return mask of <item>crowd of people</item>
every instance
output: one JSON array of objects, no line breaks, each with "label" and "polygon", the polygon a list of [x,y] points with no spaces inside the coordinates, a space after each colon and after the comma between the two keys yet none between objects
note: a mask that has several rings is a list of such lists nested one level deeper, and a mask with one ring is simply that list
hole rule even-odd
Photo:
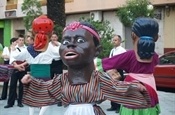
[{"label": "crowd of people", "polygon": [[[64,115],[105,115],[105,114],[98,104],[106,100],[111,100],[111,108],[107,109],[109,111],[115,111],[121,115],[158,115],[160,112],[159,103],[155,85],[155,82],[153,74],[154,68],[158,62],[158,56],[155,51],[155,43],[158,39],[159,25],[154,19],[148,18],[137,18],[133,24],[131,37],[132,37],[134,49],[126,50],[121,46],[122,39],[120,35],[115,34],[111,40],[114,46],[109,53],[109,57],[102,59],[97,58],[101,50],[100,37],[97,30],[88,22],[80,22],[76,21],[69,24],[63,29],[61,42],[59,42],[58,33],[53,31],[54,25],[53,21],[46,16],[42,15],[33,20],[32,27],[32,35],[25,37],[19,34],[18,38],[12,38],[10,41],[10,46],[3,49],[2,57],[4,60],[4,64],[10,64],[14,66],[14,71],[10,79],[3,84],[2,94],[0,99],[3,100],[7,99],[7,105],[3,108],[10,108],[15,104],[15,100],[17,100],[17,106],[23,107],[23,104],[29,106],[29,115],[34,115],[34,111],[36,107],[40,109],[39,115],[44,115],[45,111],[53,104],[63,105],[67,107],[67,109]],[[63,65],[67,66],[67,71],[63,73]],[[128,72],[127,76],[123,77],[123,71]],[[18,92],[16,91],[18,82],[19,82]],[[9,81],[9,94],[7,94],[8,86]],[[24,43],[26,38],[26,46]]]}]

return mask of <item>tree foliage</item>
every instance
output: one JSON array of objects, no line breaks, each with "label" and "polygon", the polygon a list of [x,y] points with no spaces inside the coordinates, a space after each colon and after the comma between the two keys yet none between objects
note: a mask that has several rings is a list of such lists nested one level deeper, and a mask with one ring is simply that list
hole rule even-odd
[{"label": "tree foliage", "polygon": [[118,8],[117,12],[116,10],[116,15],[118,16],[120,20],[124,25],[129,27],[130,26],[131,26],[134,20],[139,17],[153,17],[154,15],[154,10],[150,8],[148,8],[150,3],[149,0],[129,0],[125,3],[127,4],[123,6]]},{"label": "tree foliage", "polygon": [[52,19],[55,25],[54,30],[54,32],[55,30],[58,34],[60,38],[61,36],[62,31],[65,26],[66,21],[65,6],[65,0],[47,0],[47,16],[51,19]]},{"label": "tree foliage", "polygon": [[43,14],[42,11],[40,2],[36,0],[24,0],[24,3],[23,1],[21,9],[22,11],[25,15],[23,18],[24,22],[24,26],[25,26],[27,30],[31,29],[32,21],[37,17],[42,14]]},{"label": "tree foliage", "polygon": [[85,19],[83,16],[81,19],[80,17],[80,21],[83,21],[91,23],[95,28],[98,32],[100,36],[101,40],[102,50],[98,57],[101,58],[108,57],[110,53],[110,51],[113,47],[111,43],[112,33],[113,35],[114,29],[110,27],[110,22],[106,20],[106,21],[101,22],[99,21],[95,21],[89,18]]}]

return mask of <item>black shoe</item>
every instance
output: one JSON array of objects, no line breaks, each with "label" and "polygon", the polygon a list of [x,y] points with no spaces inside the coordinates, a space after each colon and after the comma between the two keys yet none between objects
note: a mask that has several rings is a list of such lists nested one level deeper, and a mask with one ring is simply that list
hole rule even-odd
[{"label": "black shoe", "polygon": [[0,98],[0,100],[6,100],[6,98]]},{"label": "black shoe", "polygon": [[119,113],[120,109],[118,107],[115,112],[115,113]]},{"label": "black shoe", "polygon": [[107,111],[115,111],[117,109],[113,108],[108,108]]},{"label": "black shoe", "polygon": [[18,102],[17,106],[20,107],[24,107],[23,104],[19,104]]},{"label": "black shoe", "polygon": [[9,108],[14,106],[12,105],[8,105],[4,106],[4,108]]},{"label": "black shoe", "polygon": [[61,107],[59,106],[62,106],[62,102],[58,102],[57,105],[57,106]]}]

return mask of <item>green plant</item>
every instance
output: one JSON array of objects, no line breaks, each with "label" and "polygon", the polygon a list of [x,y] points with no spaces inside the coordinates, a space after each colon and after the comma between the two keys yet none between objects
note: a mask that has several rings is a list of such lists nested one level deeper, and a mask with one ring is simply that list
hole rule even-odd
[{"label": "green plant", "polygon": [[24,3],[23,1],[21,9],[22,11],[26,16],[23,17],[24,22],[24,26],[25,26],[27,30],[31,29],[32,21],[37,17],[42,14],[43,14],[42,11],[40,2],[37,0],[24,0]]},{"label": "green plant", "polygon": [[153,6],[151,6],[149,0],[129,0],[125,3],[127,4],[123,6],[118,8],[116,12],[116,14],[119,18],[120,20],[123,24],[124,25],[129,27],[130,26],[131,26],[134,20],[139,17],[153,17],[154,15],[154,13]]},{"label": "green plant", "polygon": [[55,24],[54,29],[54,31],[58,33],[59,42],[61,39],[62,35],[63,27],[58,25],[59,24]]},{"label": "green plant", "polygon": [[81,19],[80,17],[80,21],[85,21],[91,23],[95,28],[98,32],[101,38],[102,51],[101,52],[98,57],[101,58],[108,57],[110,52],[110,51],[113,47],[111,43],[112,34],[114,31],[114,29],[110,27],[110,22],[106,20],[106,21],[101,22],[99,21],[95,21],[89,18],[85,19],[83,16]]}]

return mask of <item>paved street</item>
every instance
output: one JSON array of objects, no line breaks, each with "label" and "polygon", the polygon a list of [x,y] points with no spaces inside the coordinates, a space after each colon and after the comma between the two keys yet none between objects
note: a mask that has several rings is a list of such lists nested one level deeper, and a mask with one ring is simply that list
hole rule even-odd
[{"label": "paved street", "polygon": [[[175,115],[175,93],[170,93],[162,91],[158,91],[159,101],[160,99],[161,114],[159,115]],[[28,115],[28,108],[29,107],[25,106],[22,108],[17,107],[19,106],[14,105],[12,108],[4,109],[4,107],[7,103],[7,100],[3,100],[5,101],[0,101],[0,115]],[[46,115],[63,115],[63,114],[65,110],[65,108],[63,107],[58,107],[55,105],[54,105],[50,107],[45,114]],[[101,104],[100,105],[104,111],[105,111],[106,115],[120,115],[113,112],[107,112],[106,109],[110,106],[110,102],[108,101],[106,101]],[[36,108],[35,113],[35,115],[38,115],[39,110],[40,109]]]}]

